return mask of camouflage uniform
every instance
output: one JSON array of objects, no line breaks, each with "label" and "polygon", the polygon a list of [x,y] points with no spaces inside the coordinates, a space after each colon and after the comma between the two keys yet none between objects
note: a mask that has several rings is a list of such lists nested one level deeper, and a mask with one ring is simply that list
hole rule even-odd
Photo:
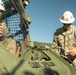
[{"label": "camouflage uniform", "polygon": [[[76,47],[76,27],[71,25],[71,28],[67,30],[63,30],[65,29],[62,27],[56,30],[55,34],[54,32],[53,46],[53,51],[59,54],[60,54],[60,53],[64,55],[68,55],[68,53],[71,47]],[[74,61],[74,62],[76,66],[76,58]]]},{"label": "camouflage uniform", "polygon": [[0,25],[0,33],[2,33],[3,37],[2,38],[4,39],[0,40],[0,41],[4,46],[11,54],[15,55],[16,51],[16,43],[13,39],[9,38],[7,38],[9,32],[8,28],[7,28],[5,23],[3,22],[1,22]]}]

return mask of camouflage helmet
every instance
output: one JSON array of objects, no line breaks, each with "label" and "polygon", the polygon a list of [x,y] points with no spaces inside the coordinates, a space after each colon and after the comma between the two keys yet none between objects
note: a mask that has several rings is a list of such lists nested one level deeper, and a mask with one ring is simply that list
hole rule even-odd
[{"label": "camouflage helmet", "polygon": [[60,20],[62,23],[67,24],[73,23],[75,20],[75,19],[73,15],[70,11],[65,11],[62,16]]},{"label": "camouflage helmet", "polygon": [[8,36],[8,33],[9,31],[5,23],[3,22],[1,23],[0,24],[0,33],[4,36]]}]

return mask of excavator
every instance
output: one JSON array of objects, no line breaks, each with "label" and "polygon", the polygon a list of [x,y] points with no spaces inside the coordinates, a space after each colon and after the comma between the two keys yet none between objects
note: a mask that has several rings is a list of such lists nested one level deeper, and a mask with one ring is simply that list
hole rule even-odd
[{"label": "excavator", "polygon": [[[7,26],[8,27],[10,31],[9,32],[9,37],[10,37],[16,41],[16,43],[20,43],[21,49],[19,57],[17,57],[8,52],[4,46],[0,43],[0,75],[76,75],[76,71],[73,65],[73,63],[69,63],[61,57],[52,51],[52,44],[48,43],[38,42],[34,41],[34,42],[30,40],[30,37],[29,26],[31,23],[30,15],[29,17],[27,14],[26,7],[29,5],[30,1],[28,0],[2,0],[2,1],[4,4],[6,10],[7,11],[3,12],[3,15],[2,20],[6,22]],[[23,25],[23,26],[28,33],[27,32],[27,37],[29,44],[29,45],[30,46],[26,47],[23,41],[23,35],[18,32],[21,30],[20,25],[22,21]]]}]

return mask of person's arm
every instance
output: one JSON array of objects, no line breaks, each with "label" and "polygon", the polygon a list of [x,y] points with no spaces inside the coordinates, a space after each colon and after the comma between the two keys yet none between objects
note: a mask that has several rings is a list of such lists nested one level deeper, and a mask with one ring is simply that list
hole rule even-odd
[{"label": "person's arm", "polygon": [[27,47],[28,45],[28,39],[26,38],[24,38],[24,42]]},{"label": "person's arm", "polygon": [[74,35],[75,41],[74,39],[75,43],[75,47],[71,47],[70,50],[69,55],[74,56],[76,55],[76,26],[74,29]]},{"label": "person's arm", "polygon": [[21,51],[21,47],[19,45],[16,53],[16,57],[19,57]]},{"label": "person's arm", "polygon": [[60,53],[58,51],[58,44],[57,39],[57,35],[54,35],[53,39],[53,43],[52,47],[54,52],[56,53]]},{"label": "person's arm", "polygon": [[19,46],[18,49],[16,53],[16,57],[19,57],[21,49]]}]

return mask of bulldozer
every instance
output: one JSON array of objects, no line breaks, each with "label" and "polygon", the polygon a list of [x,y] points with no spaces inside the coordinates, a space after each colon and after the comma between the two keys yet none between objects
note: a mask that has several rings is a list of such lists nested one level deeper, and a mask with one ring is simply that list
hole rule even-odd
[{"label": "bulldozer", "polygon": [[[76,72],[73,66],[73,64],[69,64],[68,62],[58,55],[52,51],[52,44],[48,43],[39,42],[30,40],[30,37],[29,26],[31,22],[31,20],[29,16],[27,15],[26,8],[29,5],[30,1],[28,0],[2,0],[4,4],[6,11],[7,12],[3,12],[3,15],[2,20],[6,22],[8,28],[10,29],[8,39],[9,37],[15,40],[17,44],[20,44],[21,49],[19,53],[19,57],[17,57],[8,52],[6,48],[0,43],[0,75],[76,75]],[[21,29],[19,25],[20,25],[22,21],[23,25],[23,26],[27,32],[28,32],[26,37],[28,40],[29,46],[26,46],[24,43],[23,38],[24,38],[22,33],[20,34],[19,32]],[[17,46],[16,46],[17,48],[19,47]]]}]

